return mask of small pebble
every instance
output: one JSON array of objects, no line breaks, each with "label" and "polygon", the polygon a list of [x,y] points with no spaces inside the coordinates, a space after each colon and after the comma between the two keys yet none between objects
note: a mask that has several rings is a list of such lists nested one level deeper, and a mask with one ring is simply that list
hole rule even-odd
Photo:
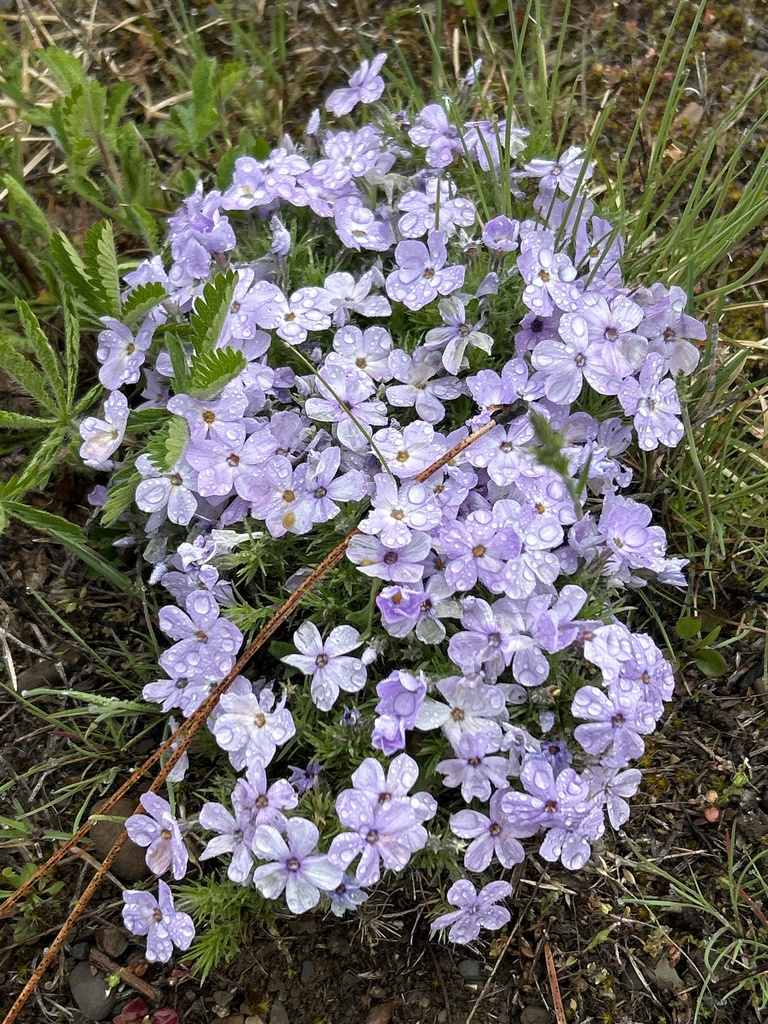
[{"label": "small pebble", "polygon": [[74,943],[70,948],[70,954],[75,960],[82,961],[89,959],[90,949],[89,943],[85,941]]},{"label": "small pebble", "polygon": [[113,959],[120,957],[125,951],[128,945],[128,940],[124,931],[114,926],[107,926],[99,928],[96,932],[96,940],[99,947],[106,955]]},{"label": "small pebble", "polygon": [[466,959],[459,962],[458,967],[459,972],[466,982],[472,983],[476,983],[482,980],[483,974],[482,966],[479,961]]},{"label": "small pebble", "polygon": [[229,1006],[233,999],[235,993],[225,990],[218,990],[213,992],[213,998],[216,1004],[224,1007]]},{"label": "small pebble", "polygon": [[520,1024],[553,1024],[554,1018],[550,1012],[542,1007],[528,1006],[523,1009],[520,1018]]},{"label": "small pebble", "polygon": [[105,1019],[111,1012],[117,1000],[117,993],[116,988],[109,988],[104,974],[85,962],[80,962],[75,965],[69,977],[69,984],[72,996],[80,1011],[87,1020],[98,1021]]},{"label": "small pebble", "polygon": [[310,960],[304,960],[302,965],[301,978],[301,983],[306,984],[314,977],[316,972],[314,962]]},{"label": "small pebble", "polygon": [[272,1006],[269,1018],[269,1024],[291,1024],[286,1010],[284,1006],[281,1002],[277,1001]]},{"label": "small pebble", "polygon": [[[148,878],[151,873],[146,864],[145,857],[146,851],[128,839],[123,845],[109,871],[125,882],[134,882]],[[122,831],[122,826],[119,822],[99,821],[93,825],[90,833],[95,855],[102,862]],[[123,818],[133,814],[138,806],[137,800],[123,797],[107,813],[111,816]],[[106,800],[96,802],[91,813],[98,814]]]}]

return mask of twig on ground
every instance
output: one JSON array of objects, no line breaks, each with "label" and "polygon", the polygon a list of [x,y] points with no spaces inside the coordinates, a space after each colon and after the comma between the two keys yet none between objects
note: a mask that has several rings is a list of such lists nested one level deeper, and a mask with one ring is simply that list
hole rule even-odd
[{"label": "twig on ground", "polygon": [[544,946],[544,951],[549,985],[557,1024],[567,1024],[565,1012],[560,990],[554,959],[549,941],[545,939]]},{"label": "twig on ground", "polygon": [[161,992],[155,987],[141,978],[127,967],[119,965],[105,954],[95,949],[91,949],[89,956],[90,963],[111,975],[118,975],[121,981],[139,993],[149,1002],[155,1004],[159,1003],[162,997]]}]

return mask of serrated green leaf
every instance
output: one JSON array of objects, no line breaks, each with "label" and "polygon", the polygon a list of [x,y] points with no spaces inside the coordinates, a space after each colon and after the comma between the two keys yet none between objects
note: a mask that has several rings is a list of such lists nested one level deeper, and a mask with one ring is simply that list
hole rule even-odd
[{"label": "serrated green leaf", "polygon": [[157,253],[159,248],[159,232],[157,223],[154,217],[145,209],[139,204],[133,203],[128,208],[128,212],[130,216],[134,221],[139,232],[145,241],[151,253]]},{"label": "serrated green leaf", "polygon": [[58,419],[59,413],[58,405],[51,394],[47,383],[44,377],[31,361],[21,354],[21,339],[9,333],[4,333],[0,340],[0,363],[6,373],[16,381],[24,391],[36,400],[39,406],[49,412]]},{"label": "serrated green leaf", "polygon": [[10,430],[24,432],[32,431],[49,430],[57,425],[57,420],[48,418],[40,418],[8,411],[0,410],[0,428]]},{"label": "serrated green leaf", "polygon": [[166,472],[172,469],[180,459],[189,441],[189,427],[186,420],[179,416],[173,416],[161,429],[157,431],[148,439],[146,451],[151,462],[162,472]]},{"label": "serrated green leaf", "polygon": [[135,586],[132,580],[89,546],[81,528],[56,515],[15,502],[8,501],[4,503],[6,513],[34,529],[46,534],[65,546],[69,550],[96,571],[101,576],[124,593],[135,594]]},{"label": "serrated green leaf", "polygon": [[714,678],[724,675],[727,669],[727,665],[722,655],[717,651],[710,648],[701,648],[695,652],[694,657],[695,662],[700,671],[706,676],[710,678]]},{"label": "serrated green leaf", "polygon": [[2,182],[16,207],[15,214],[16,220],[29,228],[42,238],[49,242],[53,234],[53,229],[43,213],[21,183],[9,174],[4,174],[2,178]]},{"label": "serrated green leaf", "polygon": [[190,375],[187,391],[191,396],[200,400],[208,400],[218,395],[226,385],[236,377],[248,365],[242,353],[227,347],[202,355],[195,355],[191,361]]},{"label": "serrated green leaf", "polygon": [[683,640],[687,640],[692,638],[700,633],[702,628],[702,622],[699,617],[686,616],[679,619],[675,625],[675,631],[678,637]]},{"label": "serrated green leaf", "polygon": [[134,499],[136,489],[142,478],[135,466],[130,466],[114,475],[110,484],[106,501],[103,507],[101,515],[101,524],[105,527],[112,526],[131,505]]},{"label": "serrated green leaf", "polygon": [[220,336],[224,323],[229,312],[238,278],[237,272],[232,270],[216,275],[204,288],[202,297],[197,300],[189,319],[194,353],[199,356],[213,351]]},{"label": "serrated green leaf", "polygon": [[74,298],[70,288],[66,286],[61,289],[64,319],[65,337],[65,363],[67,403],[71,408],[74,402],[77,390],[79,373],[80,342],[80,325]]},{"label": "serrated green leaf", "polygon": [[119,318],[121,313],[120,280],[112,227],[109,221],[102,220],[97,222],[88,230],[84,244],[86,272],[101,301],[101,314]]},{"label": "serrated green leaf", "polygon": [[172,383],[174,393],[185,393],[189,378],[189,368],[187,352],[178,334],[172,330],[163,336],[164,343],[170,356],[174,377]]},{"label": "serrated green leaf", "polygon": [[168,421],[172,414],[163,408],[148,408],[144,409],[136,410],[131,411],[128,423],[127,432],[132,436],[139,436],[151,430],[155,430]]},{"label": "serrated green leaf", "polygon": [[78,85],[82,86],[86,79],[84,70],[81,61],[70,52],[56,46],[50,46],[38,51],[37,55],[47,67],[59,88],[68,93]]},{"label": "serrated green leaf", "polygon": [[105,132],[110,136],[116,131],[121,117],[134,90],[133,84],[128,81],[122,81],[112,88],[107,98]]},{"label": "serrated green leaf", "polygon": [[64,416],[68,414],[68,404],[65,384],[63,379],[59,359],[44,332],[37,318],[27,303],[17,297],[16,302],[16,308],[24,330],[24,336],[21,340],[24,346],[33,353],[48,381],[49,385],[55,396],[59,409]]},{"label": "serrated green leaf", "polygon": [[137,286],[126,299],[123,305],[121,313],[121,321],[130,327],[142,320],[150,311],[167,297],[167,291],[160,282],[150,282]]},{"label": "serrated green leaf", "polygon": [[50,241],[50,252],[57,267],[68,283],[73,287],[75,296],[85,303],[91,311],[98,314],[100,303],[99,298],[90,280],[83,261],[67,237],[61,232],[55,232]]}]

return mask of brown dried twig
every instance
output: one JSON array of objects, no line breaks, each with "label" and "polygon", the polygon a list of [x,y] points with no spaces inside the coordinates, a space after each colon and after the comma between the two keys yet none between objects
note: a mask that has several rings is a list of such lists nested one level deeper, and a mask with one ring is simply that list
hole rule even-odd
[{"label": "brown dried twig", "polygon": [[[232,669],[191,716],[154,752],[106,802],[100,810],[100,815],[106,814],[167,752],[170,756],[150,786],[148,791],[155,793],[162,787],[171,771],[233,681],[244,669],[253,656],[271,637],[300,604],[304,596],[315,588],[328,571],[340,563],[352,539],[360,532],[355,528],[336,546],[298,586],[253,640]],[[36,989],[46,970],[66,941],[74,926],[95,893],[127,838],[124,828],[44,955],[34,972],[1,1024],[13,1024],[29,998]],[[413,479],[417,482],[423,482],[455,459],[473,443],[517,412],[515,405],[491,408],[492,419],[452,448]],[[88,819],[41,867],[0,906],[1,919],[38,880],[85,836],[93,825]]]}]

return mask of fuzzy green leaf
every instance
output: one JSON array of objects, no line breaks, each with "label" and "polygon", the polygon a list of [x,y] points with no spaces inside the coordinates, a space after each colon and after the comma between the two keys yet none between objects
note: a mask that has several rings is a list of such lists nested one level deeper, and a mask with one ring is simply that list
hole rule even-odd
[{"label": "fuzzy green leaf", "polygon": [[85,303],[90,310],[98,314],[101,306],[100,299],[91,281],[83,261],[67,237],[61,232],[56,232],[50,240],[50,252],[57,267],[66,280],[73,288],[76,296]]},{"label": "fuzzy green leaf", "polygon": [[88,545],[85,535],[80,527],[56,515],[15,502],[8,501],[3,504],[7,514],[28,526],[48,535],[60,543],[96,571],[99,575],[123,592],[131,594],[135,592],[134,583],[129,577]]},{"label": "fuzzy green leaf", "polygon": [[178,416],[173,416],[163,427],[148,438],[147,453],[153,464],[161,471],[165,472],[173,468],[181,457],[189,440],[189,428],[185,418]]},{"label": "fuzzy green leaf", "polygon": [[80,325],[75,300],[71,290],[67,285],[61,288],[64,319],[65,337],[65,362],[67,403],[71,409],[75,399],[77,390],[80,352]]},{"label": "fuzzy green leaf", "polygon": [[191,338],[195,354],[199,356],[209,353],[214,350],[230,308],[238,277],[234,270],[218,275],[204,287],[202,298],[197,300],[189,320],[192,331]]},{"label": "fuzzy green leaf", "polygon": [[200,400],[208,400],[218,395],[224,387],[238,375],[246,367],[246,360],[242,353],[225,347],[206,354],[193,356],[190,369],[190,377],[187,391],[191,396]]},{"label": "fuzzy green leaf", "polygon": [[50,241],[53,234],[53,230],[47,219],[34,200],[21,183],[9,174],[4,174],[1,180],[16,208],[14,214],[16,221],[25,225],[46,241]]},{"label": "fuzzy green leaf", "polygon": [[22,432],[46,430],[47,431],[56,426],[57,420],[49,418],[38,418],[34,416],[26,415],[4,410],[0,410],[0,429],[4,429]]},{"label": "fuzzy green leaf", "polygon": [[167,298],[167,293],[161,282],[148,282],[135,288],[126,299],[121,312],[121,319],[126,325],[131,327],[146,316],[154,307]]},{"label": "fuzzy green leaf", "polygon": [[131,505],[134,499],[137,486],[141,481],[141,473],[132,465],[114,474],[110,483],[106,502],[103,507],[100,520],[103,527],[112,526]]},{"label": "fuzzy green leaf", "polygon": [[7,374],[15,380],[25,392],[35,399],[40,407],[59,419],[59,406],[50,390],[50,386],[41,372],[19,351],[23,343],[21,338],[9,332],[4,332],[0,339],[0,363]]},{"label": "fuzzy green leaf", "polygon": [[77,86],[82,84],[86,81],[86,77],[81,60],[68,51],[57,46],[51,46],[39,51],[37,55],[47,67],[58,86],[65,92],[69,92]]},{"label": "fuzzy green leaf", "polygon": [[84,245],[86,271],[99,297],[101,304],[100,314],[119,318],[121,313],[120,280],[112,226],[108,220],[100,220],[88,230]]},{"label": "fuzzy green leaf", "polygon": [[16,308],[24,330],[24,337],[20,339],[23,346],[32,352],[45,376],[54,395],[59,408],[65,416],[68,410],[67,396],[59,359],[43,330],[36,316],[26,302],[16,298]]},{"label": "fuzzy green leaf", "polygon": [[137,203],[132,203],[128,209],[129,216],[135,221],[137,229],[146,242],[148,247],[151,252],[156,253],[160,247],[159,240],[159,231],[157,223],[154,217],[145,209]]}]

